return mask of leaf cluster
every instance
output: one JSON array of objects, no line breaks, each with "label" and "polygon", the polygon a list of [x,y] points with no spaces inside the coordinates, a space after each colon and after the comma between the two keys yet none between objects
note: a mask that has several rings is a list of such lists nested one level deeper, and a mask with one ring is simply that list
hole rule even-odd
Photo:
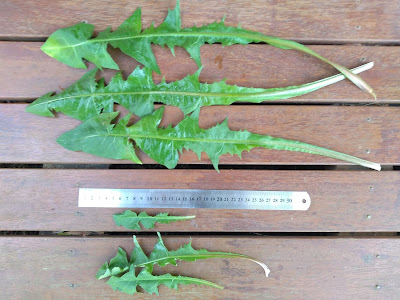
[{"label": "leaf cluster", "polygon": [[[164,244],[160,234],[158,233],[158,240],[152,252],[147,256],[144,252],[135,236],[133,236],[134,248],[132,252],[131,259],[129,260],[126,252],[121,248],[119,248],[116,256],[102,266],[96,274],[97,279],[111,278],[107,282],[114,290],[118,290],[130,294],[136,294],[138,286],[150,294],[154,293],[158,294],[158,286],[163,284],[170,288],[178,289],[178,284],[193,284],[211,286],[209,287],[223,288],[222,286],[208,281],[196,278],[180,276],[175,276],[170,274],[158,275],[152,275],[154,265],[163,267],[169,264],[176,266],[179,260],[191,262],[204,259],[213,258],[238,258],[253,261],[261,266],[267,277],[270,271],[265,264],[245,255],[226,252],[212,252],[205,249],[201,249],[197,250],[193,248],[190,242],[182,246],[177,250],[168,250]],[[136,274],[138,269],[142,268],[137,276]]]},{"label": "leaf cluster", "polygon": [[[175,167],[183,150],[192,150],[200,157],[202,152],[206,153],[217,171],[220,156],[227,153],[241,157],[242,152],[257,147],[272,149],[303,152],[335,158],[379,170],[380,165],[348,155],[305,143],[251,133],[245,130],[235,131],[229,129],[227,120],[208,129],[199,128],[200,107],[214,105],[228,105],[235,102],[247,102],[258,103],[268,100],[284,99],[299,96],[347,78],[363,90],[375,96],[373,89],[355,73],[363,71],[366,67],[351,71],[329,60],[301,44],[236,27],[225,26],[224,20],[199,27],[181,28],[180,6],[178,0],[175,9],[169,11],[163,23],[157,27],[153,25],[146,29],[142,29],[140,8],[114,31],[108,28],[92,39],[94,25],[82,23],[58,30],[51,35],[42,47],[43,51],[52,57],[72,67],[85,68],[84,58],[98,67],[86,74],[82,78],[59,94],[47,93],[28,106],[27,111],[43,116],[52,117],[54,112],[62,112],[84,122],[76,128],[59,136],[58,143],[71,151],[82,151],[107,158],[128,159],[136,163],[142,163],[135,152],[137,147],[157,162],[169,168]],[[342,74],[299,86],[272,89],[250,88],[228,85],[223,81],[210,84],[198,81],[201,68],[200,47],[205,44],[220,43],[225,46],[235,44],[266,43],[282,49],[293,49],[315,57],[337,69]],[[97,279],[109,278],[108,283],[112,288],[130,294],[138,293],[138,287],[151,294],[158,293],[158,287],[163,284],[170,288],[177,289],[179,284],[195,284],[223,288],[217,284],[202,279],[168,274],[152,275],[154,266],[176,265],[181,260],[190,262],[210,258],[238,258],[250,260],[260,265],[268,277],[269,270],[266,265],[245,255],[223,252],[212,252],[205,249],[195,250],[189,242],[177,250],[168,250],[159,233],[158,240],[151,254],[146,256],[135,235],[133,239],[134,247],[130,260],[122,248],[118,249],[117,255],[99,269],[96,275]],[[169,47],[174,54],[174,46],[184,47],[200,68],[196,73],[175,82],[168,83],[164,80],[159,84],[155,84],[152,78],[152,71],[161,73],[151,48],[152,44]],[[96,82],[97,68],[120,69],[107,50],[108,44],[118,49],[144,65],[144,69],[138,68],[124,81],[120,72],[106,85],[103,78]],[[192,218],[193,216],[181,217],[162,214],[152,217],[144,213],[137,214],[129,211],[114,216],[116,225],[139,231],[141,223],[145,228],[153,228],[156,222],[165,223]],[[154,111],[154,103],[177,106],[185,113],[185,118],[176,126],[159,127],[164,111],[164,107]],[[116,122],[118,112],[114,112],[114,103],[120,104],[142,119],[129,127],[130,114]]]},{"label": "leaf cluster", "polygon": [[[49,55],[73,67],[84,67],[83,58],[93,62],[99,67],[118,68],[107,52],[106,45],[111,44],[145,65],[143,69],[138,68],[124,81],[120,72],[106,86],[103,79],[95,81],[96,69],[90,71],[78,81],[57,95],[50,93],[44,95],[28,106],[27,111],[43,116],[53,116],[53,111],[60,111],[85,122],[76,128],[64,134],[57,140],[59,144],[72,151],[82,151],[104,157],[116,159],[127,159],[140,164],[140,160],[136,154],[135,147],[139,148],[157,162],[169,168],[174,168],[178,163],[179,155],[184,149],[194,151],[200,159],[201,153],[206,153],[217,171],[220,156],[227,153],[240,156],[243,151],[258,147],[280,150],[297,151],[326,156],[346,161],[379,170],[380,165],[351,156],[301,142],[254,134],[247,131],[233,131],[229,129],[227,121],[208,129],[203,129],[198,126],[199,110],[202,106],[217,105],[228,105],[236,101],[259,103],[263,101],[289,98],[310,92],[343,79],[345,76],[362,85],[362,80],[354,74],[366,69],[358,69],[353,73],[341,66],[331,62],[302,45],[291,41],[266,36],[260,33],[233,27],[225,26],[223,21],[192,28],[181,28],[179,0],[174,10],[170,10],[164,22],[158,27],[153,26],[142,31],[139,9],[116,30],[112,32],[109,28],[91,40],[93,25],[80,23],[74,26],[58,30],[50,36],[42,48]],[[174,46],[181,46],[189,52],[196,62],[200,65],[200,46],[205,43],[218,43],[225,45],[246,44],[252,42],[265,42],[284,49],[295,49],[313,55],[337,68],[344,75],[338,75],[305,85],[271,89],[250,88],[227,85],[224,81],[208,84],[199,82],[199,71],[175,82],[168,83],[164,80],[157,86],[153,81],[150,70],[159,71],[158,67],[151,49],[151,44],[166,45],[173,51]],[[177,126],[158,127],[163,115],[163,107],[154,112],[154,102],[177,106],[187,115]],[[114,102],[122,105],[143,119],[132,126],[128,126],[130,115],[125,116],[118,123],[114,123],[118,113],[114,111]]]}]

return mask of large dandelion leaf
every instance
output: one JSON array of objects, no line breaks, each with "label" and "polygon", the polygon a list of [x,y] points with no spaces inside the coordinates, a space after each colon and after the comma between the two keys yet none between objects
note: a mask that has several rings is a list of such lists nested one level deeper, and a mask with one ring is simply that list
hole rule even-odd
[{"label": "large dandelion leaf", "polygon": [[117,124],[110,123],[117,117],[118,112],[101,114],[86,121],[74,129],[61,135],[56,142],[72,151],[82,151],[103,157],[119,159],[128,159],[140,163],[131,141],[135,142],[136,146],[157,162],[171,169],[177,165],[179,158],[179,154],[183,149],[192,150],[200,159],[202,151],[207,154],[216,170],[218,170],[219,159],[221,155],[228,153],[240,156],[243,151],[249,151],[256,147],[271,149],[303,152],[330,157],[378,170],[382,167],[378,164],[374,163],[345,154],[317,146],[301,142],[252,133],[245,130],[241,131],[234,131],[229,129],[227,119],[221,123],[209,129],[200,128],[198,124],[199,109],[187,116],[175,127],[169,126],[165,128],[158,127],[163,116],[164,106],[143,118],[135,124],[129,127],[127,125],[130,115],[126,116]]},{"label": "large dandelion leaf", "polygon": [[[154,102],[179,107],[185,114],[189,114],[199,107],[217,105],[229,105],[235,102],[259,103],[266,101],[291,98],[305,94],[345,79],[344,75],[340,74],[302,85],[268,89],[243,87],[227,84],[223,81],[208,84],[199,82],[200,69],[195,73],[180,80],[168,83],[163,79],[157,86],[152,79],[152,71],[148,68],[141,69],[137,67],[127,79],[123,79],[121,73],[116,74],[106,87],[102,78],[98,83],[95,79],[96,69],[88,72],[78,81],[58,94],[47,93],[33,102],[27,107],[26,111],[43,116],[53,116],[52,111],[61,112],[79,120],[86,120],[97,115],[101,112],[112,112],[114,103],[120,104],[136,115],[142,117],[154,111]],[[372,62],[351,70],[355,73],[359,73],[373,67]]]},{"label": "large dandelion leaf", "polygon": [[375,96],[372,88],[357,75],[344,67],[325,58],[302,44],[292,41],[269,36],[257,32],[235,27],[225,26],[224,20],[199,27],[181,28],[180,4],[178,0],[174,10],[169,10],[166,18],[162,24],[157,27],[152,26],[142,31],[140,7],[118,28],[113,33],[109,27],[95,38],[91,38],[94,26],[89,24],[79,23],[73,26],[61,29],[51,34],[41,49],[50,56],[70,66],[78,68],[86,68],[83,59],[87,59],[100,68],[120,69],[107,52],[107,43],[119,49],[144,65],[159,73],[161,73],[151,48],[151,44],[166,45],[173,51],[175,46],[183,47],[191,56],[199,66],[201,65],[200,48],[205,43],[211,44],[220,43],[225,46],[235,44],[266,43],[279,48],[297,50],[315,57],[334,67],[361,89]]}]

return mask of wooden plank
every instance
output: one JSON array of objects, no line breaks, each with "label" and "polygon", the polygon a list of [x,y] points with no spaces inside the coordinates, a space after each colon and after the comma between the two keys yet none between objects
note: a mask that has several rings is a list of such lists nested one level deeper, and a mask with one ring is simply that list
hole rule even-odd
[{"label": "wooden plank", "polygon": [[[227,78],[227,83],[251,87],[279,87],[293,85],[298,85],[317,80],[336,74],[334,69],[319,61],[296,51],[282,50],[264,45],[256,45],[223,47],[219,45],[204,45],[201,52],[203,67],[200,79],[203,82],[214,82]],[[363,73],[362,77],[374,88],[379,99],[375,101],[348,81],[344,81],[304,96],[274,102],[303,102],[307,103],[318,102],[330,103],[335,102],[399,103],[400,69],[400,47],[340,46],[312,46],[311,48],[323,55],[350,68],[355,67],[369,61],[374,61],[375,65],[373,69]],[[50,91],[59,91],[75,82],[84,74],[86,70],[71,68],[57,61],[43,53],[40,49],[42,43],[10,42],[0,42],[0,64],[3,70],[0,74],[0,99],[9,100],[24,100],[36,98]],[[167,81],[178,80],[197,70],[197,66],[181,48],[177,48],[175,59],[171,54],[169,50],[158,47],[153,47],[163,75]],[[111,51],[112,55],[123,69],[125,78],[138,65],[134,60],[118,51]],[[154,81],[159,82],[162,77],[154,73]],[[104,75],[108,78],[113,74],[110,70]]]},{"label": "wooden plank", "polygon": [[[395,1],[330,1],[326,3],[313,0],[289,1],[251,1],[219,2],[217,6],[214,1],[182,1],[181,5],[182,15],[182,25],[187,27],[210,23],[221,18],[226,14],[226,24],[236,26],[240,23],[244,28],[259,31],[265,34],[298,40],[302,42],[349,43],[359,42],[386,43],[398,42],[400,38],[399,33],[398,20],[400,16],[399,2]],[[167,9],[175,7],[175,1],[171,0],[165,1],[117,1],[106,4],[100,0],[96,1],[73,0],[67,2],[60,0],[53,1],[47,0],[34,1],[10,0],[1,2],[0,11],[0,37],[9,39],[22,38],[44,38],[59,28],[70,26],[84,20],[96,26],[96,31],[101,31],[110,25],[114,29],[130,16],[137,7],[142,7],[143,23],[143,28],[147,28],[154,21],[159,25],[166,16]]]},{"label": "wooden plank", "polygon": [[[398,150],[400,146],[400,117],[397,107],[302,106],[279,106],[237,105],[228,107],[206,107],[202,109],[200,117],[200,126],[206,128],[213,126],[218,122],[222,122],[228,115],[230,129],[235,130],[246,129],[251,132],[300,141],[321,146],[386,165],[400,164],[400,156]],[[56,118],[46,118],[26,113],[24,104],[0,104],[0,162],[40,163],[131,163],[130,161],[107,159],[84,153],[68,151],[56,143],[57,137],[81,123],[63,114]],[[347,163],[324,157],[310,154],[257,148],[243,153],[241,161],[237,156],[223,155],[220,160],[221,164],[267,164],[290,165],[294,164],[317,165],[342,165]],[[178,108],[168,107],[161,125],[175,124],[183,117]],[[185,151],[181,156],[180,164],[200,163],[197,157],[193,152]],[[149,158],[138,150],[139,157],[144,163],[155,163]],[[209,163],[208,159],[204,154],[201,163]]]},{"label": "wooden plank", "polygon": [[[180,262],[177,267],[156,268],[155,274],[162,274],[166,272],[205,279],[226,287],[222,290],[198,286],[179,286],[180,292],[168,289],[164,286],[160,287],[160,295],[164,299],[396,299],[400,291],[399,268],[400,270],[399,239],[384,238],[368,239],[306,238],[290,238],[194,237],[192,241],[194,248],[205,248],[215,251],[226,251],[246,254],[266,263],[271,270],[270,277],[265,278],[260,267],[249,261],[230,259],[212,259],[193,262]],[[86,238],[0,237],[2,281],[1,290],[4,299],[131,299],[132,297],[119,292],[114,292],[104,280],[96,280],[94,275],[103,263],[115,256],[119,244],[129,253],[133,248],[131,237],[121,238]],[[164,242],[169,249],[177,249],[180,245],[188,242],[189,238],[167,237]],[[150,253],[155,243],[155,238],[138,237],[145,253]],[[149,294],[143,294],[139,299],[153,299]]]},{"label": "wooden plank", "polygon": [[0,169],[0,188],[2,192],[0,218],[0,230],[79,231],[125,231],[114,224],[112,215],[126,210],[119,208],[78,208],[78,192],[80,187],[118,188],[197,189],[272,190],[307,191],[311,195],[312,204],[309,210],[300,212],[191,209],[145,209],[150,215],[166,211],[178,215],[196,215],[195,220],[162,225],[157,225],[155,230],[177,232],[182,231],[247,232],[345,232],[400,231],[400,222],[398,216],[400,201],[400,173],[392,171],[381,172],[337,171],[288,171],[222,170],[220,174],[212,170],[88,170]]}]

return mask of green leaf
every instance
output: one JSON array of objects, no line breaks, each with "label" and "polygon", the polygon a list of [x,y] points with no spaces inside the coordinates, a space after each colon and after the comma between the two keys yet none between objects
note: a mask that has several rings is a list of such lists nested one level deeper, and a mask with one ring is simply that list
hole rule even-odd
[{"label": "green leaf", "polygon": [[82,151],[103,157],[119,159],[130,159],[135,162],[139,161],[131,143],[132,139],[140,149],[157,162],[171,169],[177,165],[179,158],[179,152],[185,149],[194,151],[200,159],[202,151],[208,155],[215,169],[217,170],[220,156],[227,153],[236,154],[240,157],[243,151],[248,151],[256,147],[262,147],[268,149],[282,150],[303,152],[335,158],[374,169],[380,170],[380,165],[345,154],[324,148],[300,142],[251,133],[247,131],[233,131],[229,129],[227,120],[209,129],[203,129],[198,126],[199,109],[185,118],[175,127],[169,126],[165,128],[158,128],[164,112],[164,106],[152,113],[130,127],[126,127],[130,116],[126,116],[116,125],[110,123],[118,114],[117,112],[101,114],[86,121],[74,129],[61,135],[57,141],[62,146],[73,151]]},{"label": "green leaf", "polygon": [[59,94],[52,96],[52,93],[47,93],[36,100],[27,107],[26,111],[32,113],[42,116],[53,117],[52,111],[58,112],[62,112],[70,116],[80,120],[85,120],[99,114],[102,110],[112,112],[113,108],[111,102],[111,107],[106,107],[108,105],[98,99],[95,94],[97,90],[103,89],[102,84],[98,84],[95,79],[97,69],[89,71],[80,79],[72,85],[65,89]]},{"label": "green leaf", "polygon": [[42,47],[44,52],[54,58],[70,66],[80,68],[86,68],[82,60],[84,58],[92,62],[99,67],[118,69],[117,65],[105,51],[108,43],[160,74],[160,71],[151,48],[151,44],[166,45],[171,49],[172,53],[175,46],[183,47],[191,56],[199,66],[201,65],[200,48],[205,43],[211,44],[220,43],[225,46],[237,44],[259,43],[263,42],[282,49],[294,49],[311,55],[329,64],[335,68],[359,87],[375,96],[372,88],[359,77],[344,67],[325,58],[303,45],[293,41],[267,36],[257,32],[224,25],[224,20],[199,27],[181,28],[180,4],[178,0],[174,10],[169,10],[166,18],[162,24],[157,27],[152,26],[142,31],[141,18],[141,11],[139,7],[118,29],[113,32],[108,28],[97,37],[92,39],[93,25],[80,23],[70,27],[58,30],[51,35]]},{"label": "green leaf", "polygon": [[[197,107],[216,105],[229,105],[235,102],[245,102],[258,103],[269,100],[285,99],[302,95],[316,90],[344,79],[344,75],[337,75],[303,85],[267,89],[242,87],[234,85],[228,85],[223,81],[208,84],[199,82],[200,69],[195,73],[175,82],[166,83],[164,79],[157,85],[153,82],[152,71],[148,68],[141,69],[137,67],[127,79],[123,80],[121,73],[115,74],[108,86],[104,86],[104,79],[97,83],[95,77],[97,69],[89,71],[78,81],[57,95],[46,94],[29,105],[25,111],[44,116],[53,116],[52,111],[61,112],[80,120],[86,120],[97,115],[101,112],[112,112],[114,103],[120,104],[136,115],[142,117],[154,111],[154,103],[156,102],[179,107],[186,114],[193,112]],[[355,73],[359,73],[373,67],[372,62],[351,70]]]},{"label": "green leaf", "polygon": [[117,136],[126,136],[128,128],[126,126],[130,116],[129,115],[122,119],[117,126],[112,125],[111,122],[118,114],[118,112],[100,114],[93,118],[78,126],[77,130],[68,132],[62,135],[58,140],[59,143],[67,145],[68,149],[74,151],[82,151],[104,157],[118,159],[128,159],[136,163],[141,164],[141,162],[136,155],[135,150],[129,138],[127,139],[120,138]]},{"label": "green leaf", "polygon": [[171,222],[186,220],[195,218],[195,216],[169,216],[168,213],[161,213],[155,216],[149,216],[146,212],[142,212],[138,215],[134,212],[127,209],[124,213],[116,214],[112,215],[117,226],[122,226],[128,229],[137,230],[141,230],[139,222],[147,229],[154,228],[155,223],[169,224]]},{"label": "green leaf", "polygon": [[105,263],[99,270],[96,274],[96,278],[98,279],[102,279],[111,276],[120,274],[125,272],[129,270],[130,265],[128,261],[127,255],[125,251],[121,248],[119,247],[116,257],[110,260],[110,263]]},{"label": "green leaf", "polygon": [[160,234],[158,233],[158,240],[154,248],[149,257],[145,254],[135,236],[133,236],[134,248],[129,263],[125,260],[119,265],[120,269],[115,269],[113,273],[109,270],[111,268],[112,260],[108,266],[107,262],[103,265],[97,273],[96,278],[100,279],[114,275],[119,275],[125,272],[127,268],[134,269],[140,267],[145,267],[148,272],[152,273],[154,265],[158,265],[163,267],[169,264],[176,265],[179,260],[182,260],[191,262],[203,259],[214,258],[236,258],[249,260],[255,262],[263,268],[266,278],[270,272],[270,271],[265,264],[250,257],[245,255],[225,252],[211,252],[205,249],[194,250],[190,242],[182,246],[177,250],[173,250],[171,251],[166,248]]},{"label": "green leaf", "polygon": [[104,41],[98,41],[95,43],[87,43],[93,33],[94,25],[83,23],[79,23],[75,25],[58,30],[51,35],[41,49],[47,54],[52,57],[72,67],[86,69],[86,65],[82,62],[82,57],[92,62],[101,68],[105,68],[118,69],[118,66],[107,52],[107,46],[108,42]]},{"label": "green leaf", "polygon": [[157,276],[153,275],[144,268],[136,277],[134,267],[129,272],[120,277],[112,276],[107,282],[113,289],[115,291],[121,291],[128,294],[132,295],[138,293],[137,288],[139,286],[148,293],[152,294],[154,293],[158,295],[158,286],[163,284],[169,288],[172,289],[178,290],[178,285],[180,284],[187,285],[191,284],[204,285],[217,288],[219,289],[223,289],[223,287],[212,282],[196,278],[187,277],[183,276],[174,276],[170,274],[166,274]]},{"label": "green leaf", "polygon": [[245,255],[225,252],[211,252],[205,249],[196,250],[191,246],[191,241],[177,250],[173,250],[171,251],[166,248],[160,235],[158,232],[158,240],[150,256],[147,258],[140,246],[135,236],[133,237],[135,246],[130,262],[132,267],[144,267],[151,273],[155,264],[163,267],[169,264],[177,265],[177,261],[182,260],[191,262],[203,259],[214,258],[238,258],[250,260],[260,265],[263,269],[267,278],[270,271],[265,264]]}]

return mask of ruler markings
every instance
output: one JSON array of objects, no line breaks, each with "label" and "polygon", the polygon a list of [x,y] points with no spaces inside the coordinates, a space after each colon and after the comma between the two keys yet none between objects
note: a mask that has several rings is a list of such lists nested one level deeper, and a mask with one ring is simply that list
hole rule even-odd
[{"label": "ruler markings", "polygon": [[171,189],[114,189],[92,188],[79,188],[79,207],[110,207],[133,208],[196,208],[219,209],[241,209],[264,210],[307,210],[311,204],[311,200],[309,194],[303,191],[266,191],[224,190]]}]

